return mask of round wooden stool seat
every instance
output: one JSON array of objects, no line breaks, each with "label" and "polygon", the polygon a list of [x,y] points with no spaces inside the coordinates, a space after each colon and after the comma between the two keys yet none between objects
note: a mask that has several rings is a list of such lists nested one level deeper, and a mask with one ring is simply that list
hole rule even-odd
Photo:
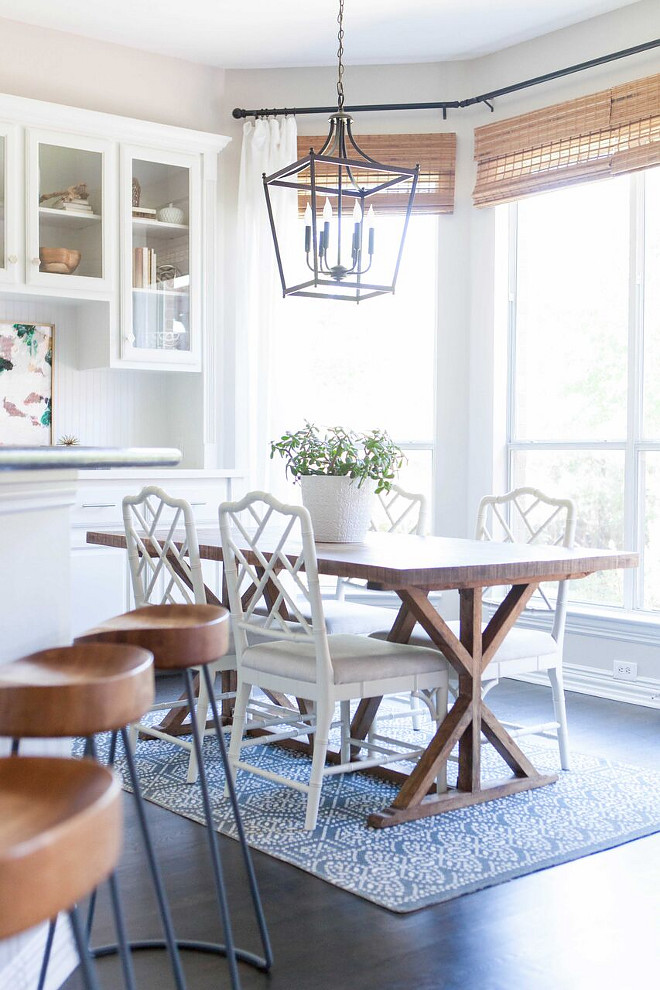
[{"label": "round wooden stool seat", "polygon": [[75,639],[76,644],[94,642],[130,644],[153,652],[155,669],[177,669],[204,666],[217,660],[227,652],[230,626],[228,610],[220,606],[200,604],[167,604],[141,607],[108,620]]},{"label": "round wooden stool seat", "polygon": [[89,893],[113,871],[119,855],[122,828],[120,784],[111,771],[91,761],[49,757],[10,757],[0,759],[0,940],[15,935],[70,908],[81,898]]},{"label": "round wooden stool seat", "polygon": [[153,656],[143,648],[99,643],[91,643],[85,646],[74,645],[44,650],[0,666],[0,735],[17,737],[37,737],[88,736],[99,732],[119,729],[141,718],[154,701]]}]

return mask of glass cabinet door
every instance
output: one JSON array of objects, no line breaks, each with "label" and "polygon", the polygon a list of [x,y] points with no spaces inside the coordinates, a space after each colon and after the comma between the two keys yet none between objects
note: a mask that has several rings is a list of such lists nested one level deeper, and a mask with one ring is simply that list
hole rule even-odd
[{"label": "glass cabinet door", "polygon": [[109,276],[108,223],[112,206],[108,201],[107,150],[102,143],[66,138],[59,141],[58,136],[32,133],[30,147],[28,203],[29,247],[28,269],[31,281],[59,284],[74,279],[79,287],[102,289]]},{"label": "glass cabinet door", "polygon": [[160,365],[185,365],[195,361],[198,349],[191,319],[195,304],[192,297],[198,276],[195,270],[197,238],[200,230],[195,231],[195,222],[199,212],[196,208],[197,164],[195,156],[159,156],[157,160],[149,154],[136,152],[128,157],[124,171],[124,192],[126,200],[130,197],[130,215],[124,237],[124,284],[131,292],[125,291],[125,323],[123,356],[133,360]]}]

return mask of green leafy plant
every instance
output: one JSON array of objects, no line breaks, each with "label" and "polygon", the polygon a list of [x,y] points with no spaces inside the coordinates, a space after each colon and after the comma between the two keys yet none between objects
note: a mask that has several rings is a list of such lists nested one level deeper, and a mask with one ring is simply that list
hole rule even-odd
[{"label": "green leafy plant", "polygon": [[286,432],[279,440],[271,441],[271,459],[277,454],[285,460],[285,473],[296,481],[302,476],[315,475],[346,476],[357,479],[360,487],[368,478],[377,481],[376,493],[389,491],[397,472],[405,461],[405,456],[385,431],[376,429],[363,433],[336,427],[321,429],[306,421],[305,427],[295,432]]}]

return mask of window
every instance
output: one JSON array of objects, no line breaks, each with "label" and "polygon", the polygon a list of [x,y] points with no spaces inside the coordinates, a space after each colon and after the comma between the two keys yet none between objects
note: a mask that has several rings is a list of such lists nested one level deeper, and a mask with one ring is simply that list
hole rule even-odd
[{"label": "window", "polygon": [[[437,276],[437,215],[411,217],[395,295],[376,298],[360,303],[301,298],[289,299],[280,309],[270,348],[270,436],[280,436],[285,430],[298,429],[306,419],[319,425],[339,425],[358,430],[385,428],[409,458],[398,479],[403,488],[425,494],[430,501],[432,489],[435,405],[434,398]],[[382,216],[377,221],[377,240],[386,242],[390,219]],[[279,471],[272,471],[274,491],[278,489]]]},{"label": "window", "polygon": [[509,481],[513,487],[525,484],[574,497],[578,510],[578,545],[637,549],[643,556],[639,570],[603,572],[575,583],[570,591],[575,602],[660,612],[660,168],[631,175],[571,187],[529,198],[507,207],[510,221],[509,308],[509,394],[508,427]]}]

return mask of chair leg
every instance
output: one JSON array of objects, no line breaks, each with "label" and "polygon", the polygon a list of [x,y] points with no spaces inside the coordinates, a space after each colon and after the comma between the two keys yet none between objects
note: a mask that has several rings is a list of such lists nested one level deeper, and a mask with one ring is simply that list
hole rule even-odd
[{"label": "chair leg", "polygon": [[555,718],[558,724],[557,732],[560,755],[560,762],[563,770],[570,770],[570,755],[566,709],[563,682],[563,672],[560,666],[547,669],[552,689]]},{"label": "chair leg", "polygon": [[[233,718],[229,752],[229,768],[232,781],[236,781],[236,765],[240,757],[240,750],[246,722],[246,713],[251,691],[251,685],[239,679],[236,695],[236,700]],[[226,784],[224,793],[225,797],[229,796],[229,788]]]},{"label": "chair leg", "polygon": [[350,708],[350,701],[340,701],[341,742],[340,751],[340,757],[341,763],[346,763],[350,761],[350,729],[351,725]]},{"label": "chair leg", "polygon": [[305,830],[313,830],[316,825],[321,795],[321,790],[323,779],[323,771],[327,752],[330,728],[334,712],[332,707],[325,698],[316,702],[316,732],[315,745],[312,762],[306,808]]},{"label": "chair leg", "polygon": [[420,731],[422,726],[421,719],[422,710],[418,700],[411,692],[410,699],[410,706],[412,714],[412,726],[414,731]]}]

